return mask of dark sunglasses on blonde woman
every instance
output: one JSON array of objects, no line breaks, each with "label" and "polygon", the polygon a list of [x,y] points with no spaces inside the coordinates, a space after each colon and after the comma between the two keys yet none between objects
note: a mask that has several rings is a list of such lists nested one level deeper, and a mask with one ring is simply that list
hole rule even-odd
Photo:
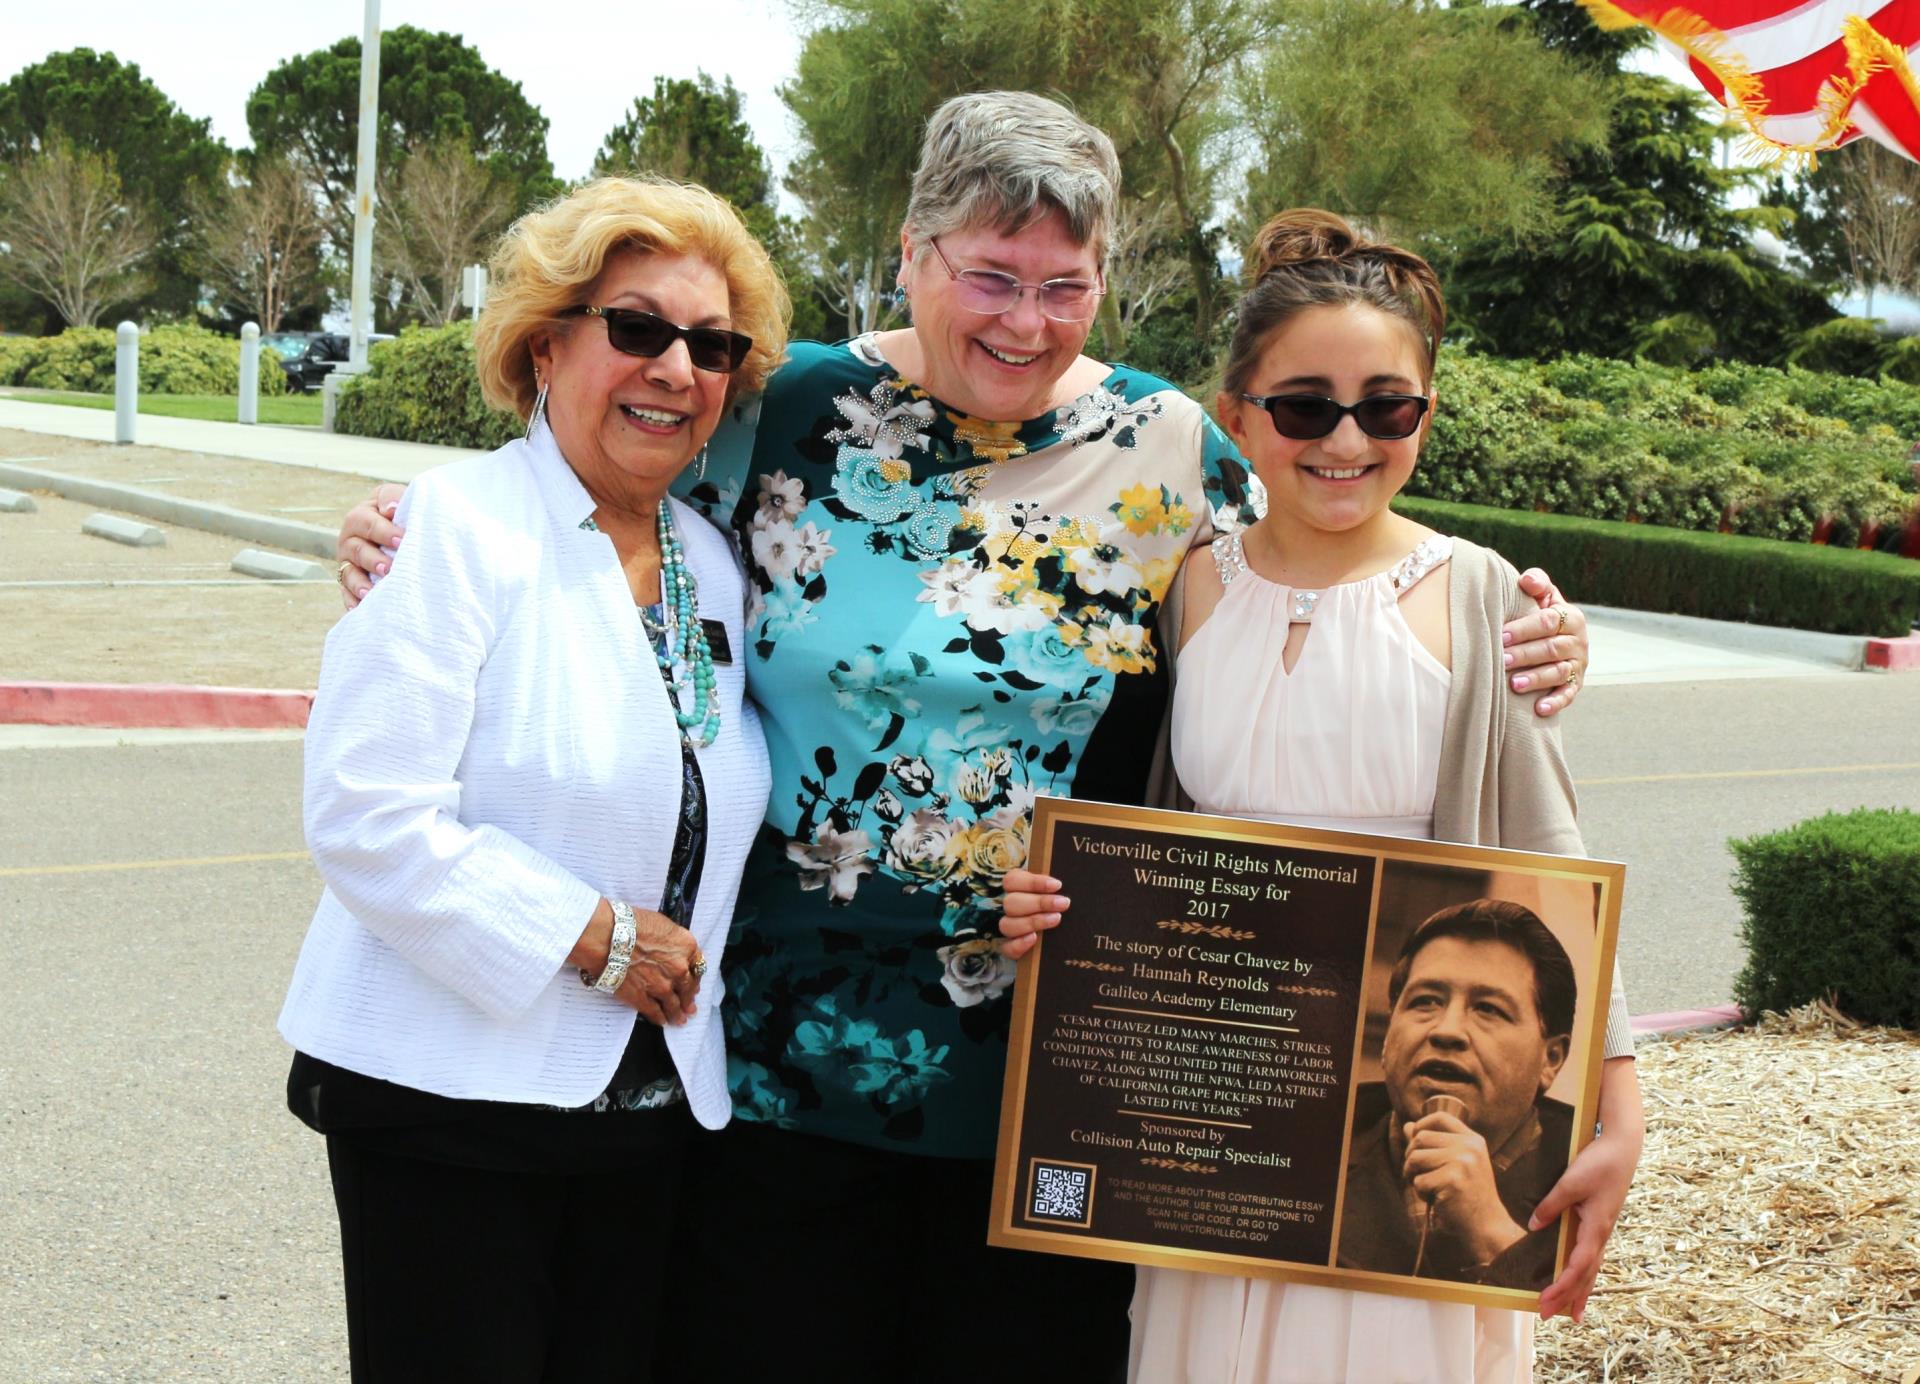
[{"label": "dark sunglasses on blonde woman", "polygon": [[1318,440],[1331,434],[1345,416],[1351,413],[1362,432],[1377,440],[1401,440],[1416,432],[1429,406],[1429,399],[1423,395],[1385,394],[1370,396],[1348,406],[1326,396],[1304,393],[1261,395],[1242,394],[1241,398],[1267,411],[1278,434],[1292,440]]},{"label": "dark sunglasses on blonde woman", "polygon": [[651,358],[664,354],[677,339],[686,341],[690,361],[695,368],[714,373],[730,373],[738,369],[751,349],[752,339],[746,335],[718,328],[682,327],[652,313],[638,310],[588,306],[569,308],[561,316],[591,315],[603,319],[612,348],[630,355]]}]

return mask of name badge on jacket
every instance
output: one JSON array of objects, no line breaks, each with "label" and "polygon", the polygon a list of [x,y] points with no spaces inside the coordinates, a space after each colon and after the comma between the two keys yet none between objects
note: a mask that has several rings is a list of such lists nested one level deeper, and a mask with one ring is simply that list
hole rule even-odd
[{"label": "name badge on jacket", "polygon": [[722,621],[703,617],[700,622],[708,645],[712,662],[718,667],[732,664],[732,656],[726,628]]}]

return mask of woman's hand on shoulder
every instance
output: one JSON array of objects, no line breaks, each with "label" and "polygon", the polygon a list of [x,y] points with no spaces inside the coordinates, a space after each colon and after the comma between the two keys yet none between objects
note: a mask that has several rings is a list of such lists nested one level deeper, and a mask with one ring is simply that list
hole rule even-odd
[{"label": "woman's hand on shoulder", "polygon": [[1543,570],[1532,567],[1520,576],[1521,589],[1538,603],[1539,608],[1506,623],[1503,632],[1505,673],[1513,692],[1536,694],[1534,709],[1538,716],[1551,717],[1573,703],[1591,661],[1587,619],[1579,608],[1566,602]]},{"label": "woman's hand on shoulder", "polygon": [[336,554],[339,559],[337,574],[346,608],[352,610],[370,592],[374,583],[389,570],[389,555],[401,542],[404,531],[391,520],[405,492],[405,486],[384,483],[376,486],[372,494],[349,511],[344,518],[336,543]]},{"label": "woman's hand on shoulder", "polygon": [[999,925],[1001,935],[1009,940],[1001,949],[1001,954],[1011,960],[1019,960],[1037,944],[1041,932],[1057,926],[1072,902],[1059,892],[1061,885],[1057,879],[1021,869],[1007,871],[1004,877],[1003,915]]}]

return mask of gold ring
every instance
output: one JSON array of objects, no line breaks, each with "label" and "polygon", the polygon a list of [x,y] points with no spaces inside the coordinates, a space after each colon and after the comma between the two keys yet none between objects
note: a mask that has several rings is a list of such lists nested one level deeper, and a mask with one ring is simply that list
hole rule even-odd
[{"label": "gold ring", "polygon": [[1577,687],[1579,682],[1579,675],[1577,670],[1569,672],[1563,684],[1564,689],[1572,690]]},{"label": "gold ring", "polygon": [[702,956],[696,956],[691,967],[691,975],[697,981],[703,978],[707,970],[707,960]]},{"label": "gold ring", "polygon": [[1569,610],[1565,604],[1556,604],[1553,608],[1558,622],[1555,632],[1556,636],[1564,633],[1568,622]]},{"label": "gold ring", "polygon": [[343,560],[336,565],[336,580],[343,588],[347,590],[346,574],[354,565],[351,561]]}]

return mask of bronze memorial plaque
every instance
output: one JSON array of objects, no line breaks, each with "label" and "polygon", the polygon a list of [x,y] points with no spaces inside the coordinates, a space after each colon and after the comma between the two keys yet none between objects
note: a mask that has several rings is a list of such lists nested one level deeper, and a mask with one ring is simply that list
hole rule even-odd
[{"label": "bronze memorial plaque", "polygon": [[[1017,979],[989,1240],[997,1245],[1529,1310],[1563,1265],[1570,1237],[1564,1224],[1526,1234],[1527,1216],[1593,1131],[1623,869],[1618,864],[1042,797],[1035,807],[1031,860],[1074,900],[1063,921],[1024,959]],[[1407,1129],[1476,1150],[1481,1180],[1442,1197],[1410,1185]]]}]

